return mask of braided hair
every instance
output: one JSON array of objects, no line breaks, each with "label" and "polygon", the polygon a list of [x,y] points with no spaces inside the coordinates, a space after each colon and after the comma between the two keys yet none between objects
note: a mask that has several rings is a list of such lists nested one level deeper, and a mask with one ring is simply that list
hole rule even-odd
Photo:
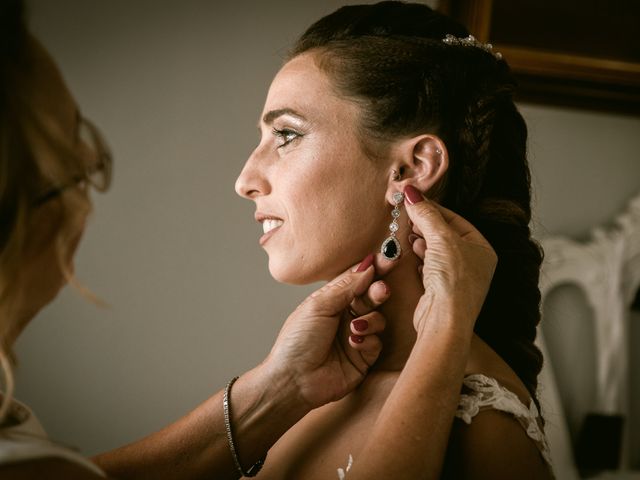
[{"label": "braided hair", "polygon": [[449,169],[433,195],[445,206],[455,211],[473,223],[495,249],[499,259],[489,292],[475,326],[475,332],[507,362],[523,382],[537,405],[537,378],[542,366],[542,354],[534,344],[540,313],[539,271],[543,256],[540,246],[532,239],[529,224],[531,217],[531,184],[526,152],[527,128],[513,101],[515,83],[507,63],[481,48],[446,44],[441,40],[448,34],[464,38],[469,34],[462,25],[424,5],[390,1],[374,4],[343,7],[312,25],[295,44],[289,58],[311,51],[315,52],[318,66],[329,75],[338,94],[359,104],[362,113],[360,128],[363,144],[377,142],[376,149],[393,138],[424,133],[436,133],[445,143],[449,153]]}]

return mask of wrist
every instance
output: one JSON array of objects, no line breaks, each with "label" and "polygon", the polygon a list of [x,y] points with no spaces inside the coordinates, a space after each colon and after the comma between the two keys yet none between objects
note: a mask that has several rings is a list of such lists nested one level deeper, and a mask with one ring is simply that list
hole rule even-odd
[{"label": "wrist", "polygon": [[233,385],[233,389],[226,388],[230,395],[225,396],[228,402],[229,418],[225,418],[225,430],[232,429],[235,456],[244,471],[264,460],[268,450],[285,432],[299,421],[309,410],[296,395],[296,389],[291,387],[287,374],[265,362],[242,375]]},{"label": "wrist", "polygon": [[314,408],[307,400],[302,393],[299,380],[296,374],[291,368],[283,367],[280,363],[273,361],[269,356],[266,360],[252,370],[251,372],[259,381],[264,392],[265,397],[270,399],[273,403],[279,405],[278,409],[285,409],[293,416],[301,418]]},{"label": "wrist", "polygon": [[453,299],[444,299],[440,301],[436,300],[432,301],[428,311],[423,317],[419,324],[416,325],[417,337],[417,341],[437,335],[441,334],[463,342],[466,341],[470,342],[472,337],[477,314],[464,307],[463,303],[454,301]]}]

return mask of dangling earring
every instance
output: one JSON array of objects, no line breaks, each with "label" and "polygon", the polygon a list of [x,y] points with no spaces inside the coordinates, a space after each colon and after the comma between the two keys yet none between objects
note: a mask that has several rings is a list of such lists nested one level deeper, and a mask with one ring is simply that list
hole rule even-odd
[{"label": "dangling earring", "polygon": [[394,207],[391,213],[393,220],[389,226],[390,234],[383,242],[381,248],[381,252],[384,256],[386,258],[390,260],[394,260],[400,257],[401,253],[401,246],[395,235],[399,228],[397,220],[400,215],[400,206],[404,200],[404,194],[400,192],[397,192],[393,194]]}]

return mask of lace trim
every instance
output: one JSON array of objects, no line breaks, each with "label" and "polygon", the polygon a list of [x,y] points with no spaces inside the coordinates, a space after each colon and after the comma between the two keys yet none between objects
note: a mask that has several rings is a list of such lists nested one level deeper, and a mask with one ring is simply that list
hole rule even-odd
[{"label": "lace trim", "polygon": [[[551,469],[551,458],[549,446],[545,435],[538,423],[540,415],[535,404],[532,399],[528,408],[523,403],[517,395],[503,387],[494,379],[481,374],[475,374],[464,377],[463,384],[471,391],[461,395],[455,415],[466,423],[471,424],[473,418],[481,411],[491,409],[502,411],[513,415],[525,430],[527,435],[534,441],[544,459]],[[353,456],[349,453],[347,468],[338,468],[337,471],[339,480],[344,480],[353,463]]]},{"label": "lace trim", "polygon": [[463,383],[471,392],[462,394],[455,415],[466,423],[471,424],[473,418],[481,411],[488,409],[493,409],[512,414],[525,430],[528,436],[535,442],[547,464],[551,465],[550,449],[546,438],[538,422],[540,415],[535,404],[532,399],[528,408],[523,403],[517,395],[503,387],[494,379],[481,374],[473,374],[464,378]]}]

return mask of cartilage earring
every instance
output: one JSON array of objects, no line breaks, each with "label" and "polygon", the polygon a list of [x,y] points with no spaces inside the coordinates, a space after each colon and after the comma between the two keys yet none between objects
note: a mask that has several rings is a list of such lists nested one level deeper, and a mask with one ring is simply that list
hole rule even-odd
[{"label": "cartilage earring", "polygon": [[390,234],[383,242],[381,248],[381,252],[384,256],[386,258],[390,260],[394,260],[400,257],[401,253],[401,247],[399,242],[396,237],[396,233],[399,228],[397,221],[400,215],[400,206],[404,200],[404,194],[400,192],[397,192],[393,194],[394,207],[391,213],[392,217],[392,221],[389,226]]}]

